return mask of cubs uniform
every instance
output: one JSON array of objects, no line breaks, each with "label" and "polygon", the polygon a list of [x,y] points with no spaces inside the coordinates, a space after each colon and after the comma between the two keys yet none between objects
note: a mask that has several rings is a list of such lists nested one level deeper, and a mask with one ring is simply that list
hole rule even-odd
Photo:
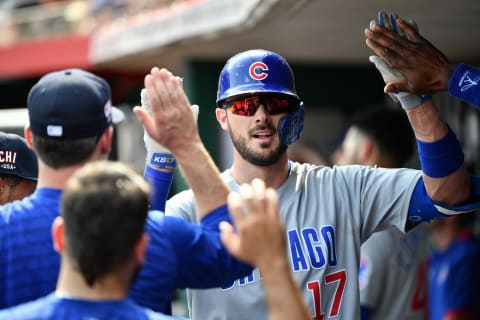
[{"label": "cubs uniform", "polygon": [[[304,297],[313,319],[359,319],[359,299],[358,276],[360,254],[360,245],[374,232],[394,226],[403,231],[407,220],[407,212],[413,190],[421,175],[421,171],[409,169],[387,169],[353,165],[333,168],[290,162],[288,178],[278,189],[280,214],[284,224],[291,268],[297,281],[303,291]],[[253,273],[223,288],[204,290],[188,290],[188,302],[192,319],[267,319],[267,312],[261,277],[256,268]],[[183,218],[195,222],[195,206],[192,192],[188,190],[175,195],[167,203],[166,214]],[[229,169],[221,174],[233,190],[238,190],[239,186],[232,177]]]},{"label": "cubs uniform", "polygon": [[379,319],[396,319],[425,320],[427,309],[428,263],[431,248],[425,224],[422,223],[405,234],[395,227],[391,227],[381,232],[374,233],[361,247],[361,253],[359,275],[360,301],[361,307],[367,307],[371,312],[368,319],[372,320]]}]

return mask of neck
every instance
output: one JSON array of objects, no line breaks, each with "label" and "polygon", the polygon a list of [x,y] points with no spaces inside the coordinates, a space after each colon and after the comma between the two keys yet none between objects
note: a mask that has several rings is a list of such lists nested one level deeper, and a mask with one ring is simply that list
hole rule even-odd
[{"label": "neck", "polygon": [[83,162],[73,165],[56,169],[50,167],[43,162],[39,158],[38,163],[38,177],[37,188],[42,187],[57,189],[64,189],[66,185],[67,181],[76,171],[82,167],[88,162],[98,160],[102,160],[106,159],[107,155],[103,156],[98,156],[95,152],[89,159]]},{"label": "neck", "polygon": [[288,157],[286,152],[280,159],[280,160],[273,164],[268,166],[257,166],[245,160],[234,150],[234,159],[231,172],[232,176],[238,184],[249,183],[255,178],[259,178],[265,181],[266,187],[271,187],[276,189],[284,183],[288,176]]},{"label": "neck", "polygon": [[128,292],[130,275],[124,270],[117,272],[113,272],[95,281],[94,285],[92,287],[88,286],[81,274],[78,272],[66,261],[68,259],[62,259],[62,263],[55,293],[64,296],[66,296],[78,299],[91,300],[119,300],[127,298]]}]

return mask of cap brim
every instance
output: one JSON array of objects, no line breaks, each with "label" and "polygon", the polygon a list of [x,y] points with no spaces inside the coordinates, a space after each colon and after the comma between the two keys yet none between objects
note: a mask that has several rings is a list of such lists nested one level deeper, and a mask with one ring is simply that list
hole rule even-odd
[{"label": "cap brim", "polygon": [[122,122],[125,118],[125,116],[124,112],[117,108],[113,106],[112,107],[112,122],[115,124]]}]

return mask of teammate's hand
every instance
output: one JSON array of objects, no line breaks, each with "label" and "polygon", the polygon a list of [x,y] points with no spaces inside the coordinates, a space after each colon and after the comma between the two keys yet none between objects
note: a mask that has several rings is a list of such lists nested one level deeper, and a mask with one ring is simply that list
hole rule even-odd
[{"label": "teammate's hand", "polygon": [[[408,83],[402,73],[395,69],[385,60],[379,56],[373,55],[369,57],[369,61],[372,62],[381,74],[383,79],[387,85],[394,83]],[[385,86],[384,91],[389,94],[394,101],[401,103],[402,107],[406,110],[414,108],[423,102],[422,97],[402,90],[391,91],[387,91]],[[398,17],[395,12],[388,15],[383,11],[380,11],[378,15],[378,22],[382,27],[395,33],[408,41],[409,37],[408,34],[398,27],[396,20]],[[370,21],[370,29],[374,29],[376,24],[375,21]],[[412,19],[411,26],[416,28],[416,24]]]},{"label": "teammate's hand", "polygon": [[[175,158],[170,150],[157,142],[151,138],[146,130],[144,130],[144,141],[147,152],[147,165],[151,166],[155,166],[161,168],[175,168],[176,165]],[[150,116],[151,112],[148,102],[147,91],[144,87],[141,91],[141,105],[142,109],[146,111]],[[198,105],[192,105],[191,107],[192,113],[196,122],[197,122],[199,109]]]},{"label": "teammate's hand", "polygon": [[[381,12],[379,15],[379,21],[383,16],[384,26],[380,23],[372,23],[364,32],[367,38],[366,41],[367,46],[377,55],[384,59],[391,67],[399,71],[406,78],[403,80],[391,80],[385,87],[384,92],[408,92],[414,94],[430,94],[436,92],[448,90],[448,81],[453,70],[453,67],[443,53],[441,52],[419,34],[418,29],[413,21],[408,22],[392,14],[386,19],[386,14]],[[395,27],[387,27],[393,23]],[[396,27],[398,32],[394,32]]]},{"label": "teammate's hand", "polygon": [[188,153],[188,149],[191,143],[201,143],[196,124],[199,109],[197,105],[191,106],[185,93],[180,79],[166,69],[154,67],[151,71],[145,78],[146,100],[145,99],[142,107],[136,106],[133,110],[144,127],[147,137],[145,141],[148,151],[164,151],[173,153],[176,157],[180,153]]},{"label": "teammate's hand", "polygon": [[275,190],[270,188],[266,188],[262,179],[254,179],[251,184],[243,184],[240,188],[240,192],[231,192],[228,197],[228,203],[229,211],[234,223],[236,230],[227,222],[221,222],[219,226],[221,231],[221,238],[222,242],[232,255],[250,264],[261,268],[267,264],[277,261],[284,261],[286,256],[285,240],[284,229],[278,214],[278,198]]}]

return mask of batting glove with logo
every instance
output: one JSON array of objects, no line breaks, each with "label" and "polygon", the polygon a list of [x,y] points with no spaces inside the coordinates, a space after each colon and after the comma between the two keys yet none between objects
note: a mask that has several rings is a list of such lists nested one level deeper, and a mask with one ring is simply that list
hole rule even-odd
[{"label": "batting glove with logo", "polygon": [[[385,83],[392,81],[405,80],[405,77],[398,71],[390,66],[385,60],[380,57],[375,55],[369,56],[369,61],[372,62],[380,73]],[[400,102],[404,110],[406,110],[414,108],[425,101],[431,98],[430,96],[422,96],[405,92],[399,92],[397,93],[389,93],[389,96],[396,102]],[[378,23],[383,27],[389,29],[406,38],[408,38],[406,34],[402,30],[398,28],[396,21],[397,15],[396,13],[392,13],[388,16],[384,11],[380,11],[378,15]],[[416,29],[419,30],[414,20],[409,20],[408,23]],[[372,29],[375,22],[373,19],[370,23],[370,28]]]},{"label": "batting glove with logo", "polygon": [[[168,169],[174,169],[176,166],[176,162],[175,157],[170,150],[157,142],[149,136],[145,129],[144,132],[144,141],[147,152],[146,165],[153,167]],[[150,114],[152,113],[148,104],[147,95],[147,91],[145,88],[141,90],[141,107],[145,110]],[[192,105],[191,108],[193,116],[196,123],[198,119],[199,105]]]}]

